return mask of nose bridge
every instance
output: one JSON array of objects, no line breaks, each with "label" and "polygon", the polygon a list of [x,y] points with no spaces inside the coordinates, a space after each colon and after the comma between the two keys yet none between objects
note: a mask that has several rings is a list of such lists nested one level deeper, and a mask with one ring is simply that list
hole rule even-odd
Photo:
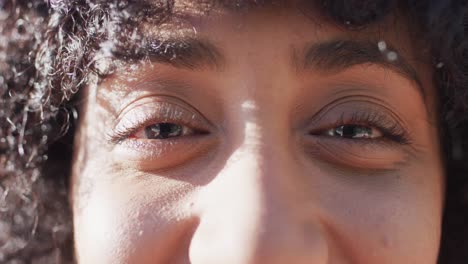
[{"label": "nose bridge", "polygon": [[[286,161],[279,158],[274,147],[270,146],[258,139],[253,142],[247,143],[238,149],[231,157],[219,178],[220,180],[219,190],[232,191],[243,196],[246,201],[242,202],[244,208],[250,211],[251,215],[256,217],[256,221],[264,222],[264,216],[272,213],[278,211],[279,208],[284,206],[284,201],[287,197],[291,198],[292,194],[287,193],[288,186],[291,185],[288,172],[291,172],[292,166]],[[239,204],[240,200],[235,198],[234,203]],[[230,197],[225,198],[230,200]]]},{"label": "nose bridge", "polygon": [[[276,152],[281,150],[264,142],[261,137],[250,137],[246,135],[244,142],[230,157],[225,167],[218,176],[202,194],[200,225],[194,236],[193,247],[190,253],[202,263],[283,263],[288,262],[299,263],[325,263],[326,255],[326,245],[318,227],[312,222],[300,218],[299,212],[294,212],[288,204],[294,201],[294,182],[291,178],[294,170],[293,165]],[[202,254],[208,250],[208,255]]]},{"label": "nose bridge", "polygon": [[[269,222],[279,222],[279,218],[272,215],[280,212],[285,205],[285,201],[293,199],[294,193],[288,193],[294,183],[293,176],[294,166],[285,156],[286,149],[285,145],[279,144],[276,145],[269,143],[276,138],[272,133],[266,133],[257,122],[246,122],[243,142],[239,146],[232,154],[228,160],[225,167],[217,178],[219,186],[213,187],[224,193],[229,193],[234,192],[229,196],[224,196],[226,203],[233,204],[233,208],[240,207],[238,212],[232,211],[240,221],[248,221],[250,226],[262,227],[263,230]],[[257,229],[255,233],[262,230]]]}]

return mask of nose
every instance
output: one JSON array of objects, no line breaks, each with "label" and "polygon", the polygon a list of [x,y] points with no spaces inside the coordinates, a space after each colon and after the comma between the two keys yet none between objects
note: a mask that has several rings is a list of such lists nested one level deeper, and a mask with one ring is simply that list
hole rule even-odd
[{"label": "nose", "polygon": [[189,251],[191,262],[196,264],[225,263],[247,264],[268,263],[293,263],[297,264],[308,263],[321,264],[327,262],[327,244],[318,220],[313,216],[314,212],[304,212],[305,208],[300,207],[300,195],[296,192],[301,188],[296,188],[300,181],[295,173],[294,162],[280,156],[284,154],[284,149],[257,145],[242,147],[235,151],[228,160],[226,165],[214,180],[199,193],[198,212],[200,219],[200,223],[192,238]]}]

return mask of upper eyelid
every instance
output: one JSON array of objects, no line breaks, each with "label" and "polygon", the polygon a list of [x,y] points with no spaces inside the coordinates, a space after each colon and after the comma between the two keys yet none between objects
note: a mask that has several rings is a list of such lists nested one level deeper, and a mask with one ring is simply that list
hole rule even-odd
[{"label": "upper eyelid", "polygon": [[345,124],[356,124],[365,126],[374,127],[378,129],[382,132],[384,137],[395,140],[395,137],[401,137],[402,140],[408,144],[410,140],[409,132],[402,127],[398,122],[393,119],[391,119],[386,115],[376,112],[356,112],[351,115],[347,122],[343,119],[340,123]]},{"label": "upper eyelid", "polygon": [[[108,135],[108,141],[113,142],[117,142],[123,140],[123,137],[127,137],[141,129],[155,122],[176,122],[182,125],[189,126],[196,129],[205,130],[212,128],[211,124],[204,116],[194,109],[177,103],[164,101],[165,100],[159,100],[155,101],[143,102],[139,104],[135,104],[121,113]],[[178,114],[174,113],[179,110]],[[143,107],[147,109],[140,109]]]},{"label": "upper eyelid", "polygon": [[[330,112],[332,112],[341,107],[348,107],[348,105],[356,105],[358,106],[353,106],[351,111],[347,109],[347,112],[352,112],[365,111],[374,113],[378,113],[378,115],[384,116],[391,120],[395,121],[399,125],[406,131],[410,132],[409,125],[397,114],[383,101],[372,96],[358,95],[350,95],[335,99],[324,106],[312,116],[305,121],[302,126],[307,128],[308,127],[312,127],[321,123],[323,119],[327,118]],[[339,111],[343,114],[345,112],[342,110]]]},{"label": "upper eyelid", "polygon": [[[131,101],[125,104],[120,111],[117,112],[117,119],[125,113],[136,107],[147,104],[148,100],[152,99],[152,102],[169,103],[169,102],[190,111],[191,110],[193,110],[188,106],[189,104],[183,100],[174,96],[168,95],[150,94],[138,98]],[[195,111],[196,111],[196,109],[192,109]]]},{"label": "upper eyelid", "polygon": [[[150,76],[142,79],[131,85],[122,85],[124,94],[123,98],[124,102],[120,108],[116,111],[116,116],[120,115],[127,108],[136,102],[149,97],[156,97],[166,99],[180,104],[181,106],[185,105],[192,106],[189,102],[191,102],[194,93],[199,93],[201,88],[197,84],[186,80],[178,79],[172,76],[162,76],[154,77]],[[202,115],[204,115],[198,111],[197,107],[191,107]],[[129,100],[125,100],[125,98],[132,98]],[[162,73],[157,73],[160,75],[165,75]]]},{"label": "upper eyelid", "polygon": [[[321,126],[317,129],[313,129],[314,131],[318,131],[330,129],[335,128],[338,126],[347,125],[357,125],[373,127],[380,129],[386,129],[391,126],[400,126],[397,122],[390,118],[386,115],[375,111],[369,112],[359,111],[355,111],[350,113],[342,112],[338,118],[334,118],[332,122],[325,122],[325,126]],[[405,130],[401,132],[406,132]]]},{"label": "upper eyelid", "polygon": [[[369,103],[369,105],[362,105],[363,100],[357,100],[360,104],[357,106],[353,106],[349,107],[348,104],[356,104],[356,100],[341,100],[344,98],[340,98],[329,104],[328,104],[312,117],[305,126],[304,132],[307,134],[314,134],[345,124],[353,124],[353,122],[363,125],[368,125],[373,126],[381,130],[385,134],[385,138],[392,140],[396,136],[401,137],[404,142],[411,143],[413,138],[410,129],[403,124],[397,116],[386,107],[373,103]],[[348,99],[353,97],[352,95]],[[338,118],[336,112],[338,112]]]},{"label": "upper eyelid", "polygon": [[343,114],[340,118],[340,122],[345,124],[348,123],[348,124],[365,122],[374,123],[383,123],[399,125],[397,121],[390,117],[388,115],[378,111],[373,110],[369,111],[365,111],[359,110],[352,113],[351,116],[346,119]]},{"label": "upper eyelid", "polygon": [[149,94],[131,101],[122,108],[116,116],[116,123],[121,120],[125,113],[130,111],[135,108],[149,103],[168,104],[173,105],[180,108],[185,110],[185,111],[194,113],[203,119],[203,122],[212,127],[216,126],[202,113],[195,107],[186,101],[176,96],[161,94]]},{"label": "upper eyelid", "polygon": [[116,130],[118,128],[119,124],[124,125],[138,126],[149,125],[155,121],[160,122],[168,123],[173,122],[179,122],[185,125],[204,126],[205,122],[201,120],[201,118],[197,117],[197,114],[182,108],[175,106],[166,106],[157,107],[149,110],[141,110],[139,113],[138,110],[133,110],[125,115],[129,115],[134,111],[133,117],[124,118],[120,120],[120,123],[116,126]]},{"label": "upper eyelid", "polygon": [[336,126],[349,124],[364,125],[382,125],[383,123],[400,126],[400,124],[393,118],[389,117],[389,115],[378,111],[369,109],[368,111],[358,110],[356,111],[342,112],[338,118],[334,118],[334,121],[330,122],[325,122],[327,127],[331,128]]}]

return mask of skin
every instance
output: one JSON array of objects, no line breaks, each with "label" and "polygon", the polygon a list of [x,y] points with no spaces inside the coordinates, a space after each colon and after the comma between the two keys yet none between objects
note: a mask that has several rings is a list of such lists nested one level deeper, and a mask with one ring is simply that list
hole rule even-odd
[{"label": "skin", "polygon": [[[431,70],[415,41],[411,41],[409,30],[396,15],[360,31],[345,31],[316,13],[313,19],[293,8],[263,8],[245,13],[215,12],[209,16],[201,16],[193,10],[186,10],[184,20],[168,31],[170,35],[203,39],[219,49],[219,64],[200,63],[188,68],[161,62],[141,62],[125,68],[96,85],[88,87],[81,108],[82,116],[75,147],[71,200],[73,205],[76,256],[79,263],[428,263],[436,263],[440,239],[444,183],[435,119],[436,106]],[[379,63],[361,63],[348,67],[332,68],[314,63],[306,69],[302,68],[306,46],[338,39],[370,41],[376,44],[383,39],[388,46],[381,56],[387,56],[391,45],[397,52],[397,59],[386,66]],[[345,139],[327,133],[358,111],[376,112],[397,124],[408,136],[408,144],[397,143],[383,136],[380,128],[361,120],[358,125],[370,127],[377,138]],[[147,139],[143,128],[162,121],[179,124],[197,131],[169,139]],[[419,83],[391,66],[404,60],[415,70]],[[112,141],[109,137],[130,124],[137,126],[126,138]],[[164,35],[164,30],[147,34]]]}]

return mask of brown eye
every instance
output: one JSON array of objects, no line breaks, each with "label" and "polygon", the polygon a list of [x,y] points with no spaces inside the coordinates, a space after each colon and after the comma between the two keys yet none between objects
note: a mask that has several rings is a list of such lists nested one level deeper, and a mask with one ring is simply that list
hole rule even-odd
[{"label": "brown eye", "polygon": [[327,130],[324,134],[328,136],[335,137],[339,137],[347,139],[373,139],[382,137],[383,133],[377,129],[372,127],[361,125],[349,124],[351,125],[344,125],[340,126]]},{"label": "brown eye", "polygon": [[166,139],[190,135],[194,133],[194,130],[186,126],[181,125],[173,123],[158,123],[146,127],[135,134],[135,138],[146,139]]}]

